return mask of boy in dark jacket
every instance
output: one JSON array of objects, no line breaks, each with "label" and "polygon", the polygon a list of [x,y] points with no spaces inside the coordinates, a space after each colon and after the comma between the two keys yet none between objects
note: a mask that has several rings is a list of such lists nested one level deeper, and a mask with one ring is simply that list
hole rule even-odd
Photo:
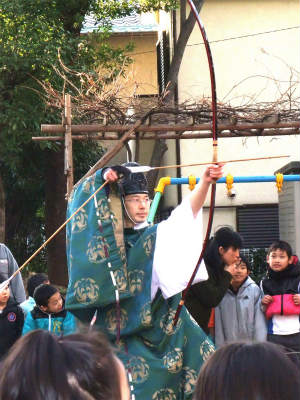
[{"label": "boy in dark jacket", "polygon": [[300,359],[299,355],[300,351],[300,296],[299,292],[300,286],[300,267],[299,262],[294,259],[290,245],[286,242],[282,241],[277,241],[270,246],[267,257],[268,267],[267,276],[261,281],[261,287],[264,294],[262,302],[268,322],[268,341],[282,345],[289,349],[290,357],[300,366]]},{"label": "boy in dark jacket", "polygon": [[[3,358],[10,348],[21,335],[24,322],[24,315],[22,309],[17,304],[14,300],[10,299],[10,292],[9,285],[0,292],[0,359]],[[7,279],[6,278],[0,277],[0,281],[3,282]]]},{"label": "boy in dark jacket", "polygon": [[47,284],[42,284],[36,288],[33,295],[36,305],[32,311],[27,314],[24,325],[22,334],[24,335],[29,332],[38,329],[47,330],[59,336],[75,333],[76,329],[75,317],[71,313],[64,309],[64,301],[62,298],[58,289],[51,285]]}]

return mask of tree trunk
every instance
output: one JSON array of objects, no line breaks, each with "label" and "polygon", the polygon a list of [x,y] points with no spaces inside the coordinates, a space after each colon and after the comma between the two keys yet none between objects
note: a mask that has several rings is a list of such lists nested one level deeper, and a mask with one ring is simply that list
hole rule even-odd
[{"label": "tree trunk", "polygon": [[[46,236],[49,237],[65,222],[66,216],[66,201],[65,197],[66,193],[66,178],[64,174],[64,150],[63,145],[57,152],[53,151],[46,151],[47,162],[46,175],[45,206]],[[65,228],[47,245],[48,274],[51,283],[66,286],[68,281],[66,254],[66,249]]]},{"label": "tree trunk", "polygon": [[5,193],[2,178],[0,174],[0,241],[2,244],[5,240]]},{"label": "tree trunk", "polygon": [[[181,64],[186,46],[189,38],[194,28],[196,21],[195,16],[191,10],[187,19],[184,18],[186,9],[185,11],[186,2],[182,0],[180,12],[181,13],[180,26],[180,30],[179,35],[174,47],[174,55],[171,61],[170,68],[168,74],[168,82],[170,82],[169,93],[166,98],[166,102],[172,101],[174,97],[174,90],[177,83],[178,75]],[[194,3],[197,10],[199,13],[203,5],[204,0],[195,0]]]},{"label": "tree trunk", "polygon": [[[165,103],[172,103],[174,100],[175,89],[177,85],[178,75],[185,49],[189,38],[193,30],[196,20],[191,10],[187,19],[185,15],[186,11],[186,1],[182,0],[180,12],[181,16],[180,21],[180,32],[177,40],[174,46],[174,55],[171,62],[167,80],[169,82],[168,93],[165,99]],[[153,151],[150,164],[152,166],[161,166],[163,156],[167,150],[166,140],[160,139],[155,141],[155,145]],[[149,185],[149,190],[152,195],[156,183],[159,171],[155,170],[148,173],[147,177]],[[194,3],[197,10],[199,13],[205,0],[195,0]]]}]

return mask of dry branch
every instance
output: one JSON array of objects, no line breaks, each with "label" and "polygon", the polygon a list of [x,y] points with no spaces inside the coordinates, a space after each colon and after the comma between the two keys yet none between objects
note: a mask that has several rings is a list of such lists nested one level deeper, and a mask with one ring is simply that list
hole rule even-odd
[{"label": "dry branch", "polygon": [[[150,98],[142,98],[136,95],[139,84],[129,72],[125,71],[125,67],[119,71],[99,70],[97,74],[91,74],[74,71],[66,67],[60,59],[61,68],[56,70],[57,74],[64,82],[64,90],[72,92],[72,118],[75,122],[71,127],[73,140],[118,140],[120,133],[132,131],[126,138],[144,140],[199,138],[211,137],[211,128],[212,110],[210,98],[204,97],[196,101],[192,100],[186,101],[174,107],[164,102],[168,94],[168,87],[162,96],[154,96]],[[240,106],[231,106],[230,102],[218,102],[218,123],[219,137],[269,136],[299,134],[300,102],[296,89],[299,85],[299,81],[294,78],[295,71],[291,71],[289,87],[279,91],[279,98],[272,102],[256,102],[254,98],[247,98]],[[63,94],[57,90],[48,82],[41,83],[43,90],[43,96],[46,100],[48,107],[63,112],[64,103]],[[64,135],[65,127],[57,125],[42,125],[42,132],[54,136],[48,136],[32,138],[37,141],[46,140],[62,140],[57,134]],[[139,124],[138,136],[134,124],[143,119],[145,115],[149,116],[143,124]],[[73,84],[74,79],[78,82],[77,86]],[[280,86],[280,81],[274,83]]]}]

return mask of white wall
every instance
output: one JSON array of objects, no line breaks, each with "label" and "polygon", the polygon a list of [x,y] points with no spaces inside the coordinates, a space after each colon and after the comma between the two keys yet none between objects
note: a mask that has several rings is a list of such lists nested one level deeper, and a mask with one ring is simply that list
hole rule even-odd
[{"label": "white wall", "polygon": [[[300,61],[299,53],[300,45],[300,29],[287,29],[299,25],[300,5],[299,1],[291,0],[278,1],[272,0],[206,0],[200,14],[211,45],[216,75],[218,101],[229,102],[233,105],[243,104],[249,98],[252,103],[264,101],[273,101],[285,92],[291,81],[299,81]],[[219,160],[280,155],[290,155],[291,159],[283,159],[232,164],[227,165],[225,171],[234,175],[272,175],[274,171],[293,160],[299,160],[300,142],[298,135],[285,137],[247,138],[228,138],[219,140]],[[200,99],[203,95],[210,98],[210,82],[206,56],[201,35],[197,25],[190,38],[179,73],[179,92],[180,102],[191,98]],[[216,205],[221,206],[233,206],[247,204],[278,203],[278,194],[274,184],[240,184],[235,186],[237,194],[234,200],[228,198],[223,185],[218,185]],[[191,140],[181,140],[181,151],[182,163],[203,162],[212,160],[211,139],[193,139]],[[195,167],[182,169],[182,176],[187,176],[192,173],[199,177],[204,169]],[[173,153],[169,152],[165,159],[165,164],[173,163]],[[174,205],[175,199],[169,196],[167,202]],[[259,34],[276,30],[278,32]],[[295,93],[299,93],[299,83]],[[237,38],[246,35],[250,37]]]}]

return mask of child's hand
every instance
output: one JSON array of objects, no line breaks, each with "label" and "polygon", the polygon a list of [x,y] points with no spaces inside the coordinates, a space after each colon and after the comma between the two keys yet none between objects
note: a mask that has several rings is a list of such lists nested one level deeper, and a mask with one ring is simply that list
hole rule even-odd
[{"label": "child's hand", "polygon": [[261,301],[263,305],[266,305],[264,306],[271,304],[269,303],[273,302],[273,300],[272,296],[268,295],[265,295],[262,299],[262,301]]},{"label": "child's hand", "polygon": [[300,294],[296,294],[292,296],[293,300],[293,301],[295,305],[300,305]]}]

